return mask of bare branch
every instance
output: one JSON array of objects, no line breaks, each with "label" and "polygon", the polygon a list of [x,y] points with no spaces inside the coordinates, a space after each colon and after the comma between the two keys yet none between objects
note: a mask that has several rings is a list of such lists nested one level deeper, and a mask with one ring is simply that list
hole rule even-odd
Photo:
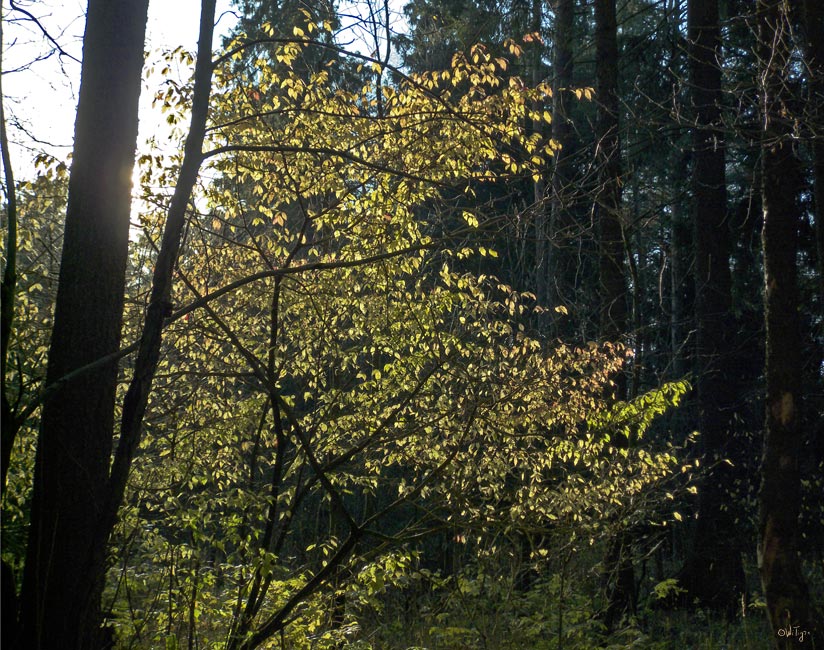
[{"label": "bare branch", "polygon": [[39,19],[30,12],[18,5],[14,0],[10,0],[10,6],[12,10],[26,16],[29,20],[35,24],[42,34],[44,38],[52,44],[60,57],[65,57],[77,63],[82,63],[80,60],[66,51],[48,31]]}]

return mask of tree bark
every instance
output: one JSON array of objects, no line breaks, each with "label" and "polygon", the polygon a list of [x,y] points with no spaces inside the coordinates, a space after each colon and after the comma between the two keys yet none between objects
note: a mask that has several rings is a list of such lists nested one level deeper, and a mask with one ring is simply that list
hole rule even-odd
[{"label": "tree bark", "polygon": [[[119,350],[127,262],[132,169],[134,165],[148,0],[89,0],[63,249],[46,381],[49,386],[69,372]],[[100,620],[99,603],[103,574],[90,568],[95,528],[103,506],[112,443],[117,364],[111,363],[67,382],[43,406],[37,450],[29,537],[21,596],[18,648],[91,648],[96,646]]]},{"label": "tree bark", "polygon": [[[680,120],[674,119],[671,126],[674,130],[669,158],[672,199],[669,260],[670,264],[670,356],[672,368],[671,376],[679,381],[689,373],[691,356],[692,321],[694,313],[691,266],[694,250],[691,217],[687,203],[683,199],[684,188],[688,185],[689,171],[689,152],[679,145],[680,136],[685,132]],[[677,101],[681,82],[678,71],[683,65],[684,49],[680,32],[683,0],[668,0],[666,12],[669,32],[670,48],[667,77],[671,87],[673,102]],[[675,414],[676,418],[683,417],[683,407]]]},{"label": "tree bark", "polygon": [[[542,173],[533,184],[535,261],[533,267],[533,280],[534,292],[539,302],[545,304],[549,295],[548,286],[551,279],[549,269],[551,257],[550,232],[545,198],[546,190],[546,183]],[[539,37],[533,40],[530,55],[531,74],[533,86],[537,86],[544,76],[543,55],[544,46],[541,36],[543,21],[543,0],[532,0],[530,20],[530,31]],[[532,120],[532,132],[542,135],[544,128],[541,117]],[[542,102],[536,100],[532,108],[540,115],[543,109]]]},{"label": "tree bark", "polygon": [[[679,380],[685,377],[689,371],[690,346],[688,339],[691,335],[693,307],[691,284],[692,277],[690,271],[692,253],[693,253],[691,224],[681,201],[677,200],[673,202],[670,249],[671,276],[670,299],[670,351],[672,367],[672,377]],[[682,156],[678,156],[679,160],[674,161],[674,175],[686,185],[686,173],[681,173],[685,166],[681,162]]]},{"label": "tree bark", "polygon": [[191,121],[184,148],[184,155],[166,218],[163,235],[154,270],[149,301],[143,323],[133,376],[124,398],[120,426],[120,438],[112,463],[106,498],[98,531],[98,548],[104,546],[115,523],[118,509],[123,498],[133,458],[140,441],[143,421],[160,355],[163,328],[166,318],[172,314],[171,295],[174,270],[177,260],[186,218],[186,211],[204,156],[202,151],[207,121],[213,69],[212,49],[216,0],[202,0],[197,55],[195,66]]},{"label": "tree bark", "polygon": [[[615,0],[595,0],[596,92],[597,108],[596,147],[596,162],[599,172],[595,200],[595,213],[599,230],[598,244],[599,274],[600,333],[602,338],[615,341],[625,335],[628,321],[627,294],[624,265],[625,251],[624,234],[621,216],[622,202],[619,121],[617,22]],[[605,592],[607,603],[604,623],[611,630],[623,615],[633,613],[636,601],[631,534],[622,530],[611,540],[605,563]],[[626,399],[627,381],[625,373],[621,372],[614,377],[614,386],[610,391],[614,399]],[[618,443],[628,445],[629,440]]]},{"label": "tree bark", "polygon": [[680,578],[690,600],[696,599],[704,605],[733,614],[744,590],[744,577],[740,542],[736,533],[734,505],[729,497],[735,475],[727,461],[733,448],[735,397],[733,357],[728,354],[733,333],[731,308],[730,235],[727,220],[727,195],[725,175],[725,148],[721,109],[722,104],[721,53],[718,0],[689,0],[688,5],[689,79],[694,121],[692,140],[692,202],[695,254],[696,377],[700,436],[707,473],[699,492],[698,519],[691,551]]},{"label": "tree bark", "polygon": [[[599,171],[599,179],[595,202],[595,212],[599,230],[600,323],[601,336],[608,339],[616,339],[625,333],[628,315],[624,263],[624,241],[621,208],[622,197],[619,122],[617,25],[615,0],[595,0],[596,94],[598,109],[596,136],[596,161]],[[617,391],[618,398],[626,398],[622,391]]]},{"label": "tree bark", "polygon": [[575,6],[574,0],[555,0],[554,7],[555,14],[553,48],[553,78],[552,139],[562,147],[555,153],[550,184],[550,198],[547,243],[546,285],[547,289],[546,301],[551,304],[569,304],[571,296],[574,292],[574,284],[569,277],[566,247],[565,242],[570,236],[569,231],[571,227],[569,216],[572,190],[572,172],[575,142],[571,121],[572,90],[574,69],[573,48]]},{"label": "tree bark", "polygon": [[762,93],[762,184],[763,222],[762,239],[764,260],[766,340],[766,418],[760,493],[758,564],[769,617],[778,648],[798,647],[800,633],[809,634],[812,647],[820,641],[819,616],[814,612],[801,568],[798,525],[801,486],[799,464],[803,438],[801,423],[802,395],[802,366],[797,269],[798,230],[801,220],[801,209],[798,201],[800,185],[799,161],[793,149],[792,126],[786,119],[786,92],[791,63],[789,7],[783,0],[759,0],[758,6]]}]

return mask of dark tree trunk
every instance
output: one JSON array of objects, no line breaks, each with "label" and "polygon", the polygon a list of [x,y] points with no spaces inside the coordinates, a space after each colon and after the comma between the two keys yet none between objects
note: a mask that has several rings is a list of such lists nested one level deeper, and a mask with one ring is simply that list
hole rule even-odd
[{"label": "dark tree trunk", "polygon": [[550,191],[547,275],[547,302],[551,304],[569,304],[575,294],[568,267],[570,262],[564,258],[569,257],[565,243],[571,236],[571,221],[569,214],[573,191],[573,176],[572,172],[575,142],[570,116],[571,112],[574,63],[573,52],[574,18],[575,7],[574,0],[555,0],[554,5],[555,14],[553,48],[553,84],[552,137],[561,147],[554,157]]},{"label": "dark tree trunk", "polygon": [[[615,0],[595,0],[596,98],[598,105],[596,136],[596,162],[599,172],[595,201],[595,212],[599,230],[599,278],[600,332],[602,338],[615,341],[625,335],[628,317],[626,281],[624,268],[625,248],[621,211],[622,198],[619,123],[617,24]],[[607,603],[605,623],[610,630],[624,614],[633,613],[636,601],[631,536],[626,532],[619,532],[610,542],[610,547],[605,562],[605,588]],[[625,373],[619,373],[614,379],[612,395],[615,399],[626,399],[627,382]]]},{"label": "dark tree trunk", "polygon": [[555,159],[555,169],[557,188],[556,197],[560,196],[568,177],[565,171],[565,162],[569,157],[573,139],[573,133],[570,121],[570,107],[571,103],[574,67],[573,50],[574,18],[574,0],[555,0],[555,12],[553,61],[554,73],[552,138],[563,146]]},{"label": "dark tree trunk", "polygon": [[690,600],[697,599],[704,605],[733,614],[745,587],[740,542],[737,538],[735,505],[729,496],[735,476],[732,467],[722,460],[729,457],[732,449],[735,400],[733,357],[729,353],[733,333],[731,308],[730,237],[727,219],[727,195],[725,177],[725,147],[721,121],[722,102],[718,0],[689,0],[688,5],[689,58],[689,79],[694,121],[692,144],[692,198],[695,256],[696,381],[702,451],[708,470],[699,493],[698,518],[692,549],[680,578]]},{"label": "dark tree trunk", "polygon": [[[8,349],[15,313],[15,296],[17,280],[16,258],[17,254],[17,211],[15,183],[6,128],[5,102],[2,92],[2,52],[0,52],[0,153],[3,165],[6,197],[6,245],[5,252],[6,262],[0,287],[0,494],[5,490],[7,471],[18,426],[13,415],[6,382],[7,376]],[[0,23],[0,49],[3,41],[3,27]]]},{"label": "dark tree trunk", "polygon": [[[615,0],[595,0],[596,87],[596,96],[598,104],[598,115],[596,133],[596,161],[599,171],[598,187],[596,191],[595,210],[599,231],[600,332],[602,337],[615,340],[625,333],[628,315],[624,263],[624,240],[621,216],[621,171],[619,125],[619,103],[617,91],[618,62],[616,6]],[[622,399],[626,396],[619,390],[615,394]]]},{"label": "dark tree trunk", "polygon": [[821,641],[818,618],[811,603],[800,564],[798,523],[801,485],[799,467],[803,436],[801,424],[802,390],[802,367],[797,270],[798,230],[802,214],[798,201],[800,185],[799,162],[793,150],[792,126],[786,119],[787,83],[790,73],[790,26],[786,4],[778,0],[760,0],[758,4],[762,92],[762,181],[763,227],[762,236],[765,276],[766,362],[766,421],[761,473],[758,562],[769,617],[779,648],[799,647],[798,634],[787,634],[786,629],[809,633],[812,647]]},{"label": "dark tree trunk", "polygon": [[[548,294],[548,286],[551,278],[549,273],[551,255],[549,222],[545,203],[546,185],[545,179],[542,174],[534,181],[533,188],[535,259],[532,271],[534,275],[533,282],[534,292],[540,303],[546,303]],[[533,39],[530,55],[531,79],[533,86],[537,86],[544,77],[543,54],[543,38]],[[540,36],[542,31],[543,19],[543,5],[542,0],[532,0],[530,23],[531,32]],[[532,132],[542,135],[544,128],[541,117],[532,120]],[[540,115],[543,109],[542,102],[536,102],[532,108]]]},{"label": "dark tree trunk", "polygon": [[[678,143],[682,134],[682,124],[676,120],[673,124],[674,131],[669,158],[671,173],[670,179],[673,195],[670,229],[670,355],[672,368],[671,377],[679,380],[685,377],[690,369],[692,326],[694,310],[691,269],[693,260],[692,225],[688,208],[683,198],[689,172],[688,164],[689,154]],[[680,31],[683,0],[669,0],[667,7],[667,17],[670,34],[670,51],[667,69],[673,100],[678,96],[681,82],[677,72],[683,65],[684,50]],[[681,419],[684,411],[683,407],[674,415]]]},{"label": "dark tree trunk", "polygon": [[171,311],[171,297],[173,277],[186,220],[186,211],[204,156],[202,151],[207,121],[213,69],[212,52],[216,0],[202,0],[190,124],[184,147],[184,155],[167,214],[161,243],[156,260],[149,300],[144,319],[132,377],[123,400],[120,428],[120,438],[113,458],[106,497],[98,530],[97,548],[101,549],[106,543],[116,520],[117,512],[124,495],[131,465],[141,437],[143,420],[159,359],[164,324]]},{"label": "dark tree trunk", "polygon": [[[91,0],[88,7],[80,90],[62,257],[46,383],[52,385],[69,372],[119,350],[128,244],[132,170],[134,163],[148,0]],[[19,648],[96,648],[100,621],[99,602],[103,574],[90,568],[94,531],[104,502],[112,442],[117,363],[111,363],[66,383],[44,404],[37,450],[31,520],[21,598]]]},{"label": "dark tree trunk", "polygon": [[676,200],[672,212],[670,251],[671,274],[670,317],[671,321],[670,332],[670,351],[672,362],[672,378],[681,379],[689,372],[690,345],[688,340],[692,326],[692,299],[690,265],[693,250],[692,241],[692,234],[689,221],[680,201]]},{"label": "dark tree trunk", "polygon": [[804,0],[804,48],[810,83],[808,106],[807,125],[812,134],[814,185],[814,208],[819,296],[820,304],[824,304],[824,4],[819,0]]}]

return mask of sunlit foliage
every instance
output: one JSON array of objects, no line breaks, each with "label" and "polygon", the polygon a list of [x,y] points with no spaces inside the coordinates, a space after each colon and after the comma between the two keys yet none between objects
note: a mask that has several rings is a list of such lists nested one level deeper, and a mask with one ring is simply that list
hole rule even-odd
[{"label": "sunlit foliage", "polygon": [[[396,84],[344,89],[333,83],[335,60],[319,72],[291,69],[309,35],[325,26],[311,25],[272,45],[278,67],[260,59],[251,78],[231,62],[245,52],[242,36],[219,59],[201,191],[193,202],[177,279],[170,331],[120,531],[108,599],[119,636],[149,647],[193,637],[228,648],[266,647],[288,636],[289,647],[330,647],[358,636],[360,614],[380,608],[381,594],[411,584],[427,534],[446,529],[483,545],[490,535],[595,534],[614,525],[630,525],[635,512],[654,513],[644,495],[671,476],[677,462],[669,449],[653,451],[642,443],[652,419],[680,400],[684,387],[670,385],[631,404],[609,405],[606,387],[625,360],[623,348],[608,344],[572,348],[532,338],[524,324],[542,306],[494,277],[463,272],[458,261],[497,254],[478,236],[485,216],[455,205],[484,181],[537,174],[556,146],[524,125],[551,117],[532,109],[550,91],[501,76],[509,64],[478,47],[455,57],[449,70],[398,78]],[[156,155],[141,158],[146,205],[164,205],[163,179],[171,172]],[[158,98],[174,123],[186,112],[188,87],[174,87]],[[144,212],[139,251],[157,241],[159,215]],[[360,64],[377,75],[381,63],[367,58]],[[536,548],[535,562],[548,551]]]}]

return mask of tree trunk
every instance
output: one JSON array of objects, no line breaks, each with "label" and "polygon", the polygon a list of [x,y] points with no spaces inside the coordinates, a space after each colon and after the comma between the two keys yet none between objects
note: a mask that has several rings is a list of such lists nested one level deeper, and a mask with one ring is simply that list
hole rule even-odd
[{"label": "tree trunk", "polygon": [[565,243],[570,236],[571,223],[569,217],[572,189],[572,165],[575,143],[570,117],[571,110],[574,63],[573,56],[574,16],[575,7],[574,0],[555,0],[554,7],[555,14],[553,48],[553,83],[552,138],[562,147],[555,153],[550,188],[549,224],[548,229],[547,292],[546,301],[550,304],[569,304],[574,293],[574,285],[567,267],[571,263],[564,258],[569,257]]},{"label": "tree trunk", "polygon": [[[622,199],[619,122],[617,22],[615,0],[595,0],[596,86],[598,113],[596,135],[596,162],[599,172],[595,201],[595,212],[599,230],[599,282],[600,332],[602,338],[614,341],[625,335],[628,317],[626,282],[624,267],[625,248],[621,211]],[[611,540],[605,563],[605,588],[607,603],[604,622],[610,630],[623,615],[634,611],[636,599],[631,547],[632,539],[626,531],[621,531]],[[626,399],[627,381],[622,371],[614,379],[612,395],[615,399]]]},{"label": "tree trunk", "polygon": [[3,27],[0,23],[0,151],[4,172],[6,200],[6,245],[5,252],[6,262],[0,287],[0,494],[5,490],[6,479],[10,457],[17,429],[8,395],[6,381],[9,343],[15,314],[15,296],[17,280],[16,258],[17,252],[17,215],[16,190],[6,128],[5,104],[2,92],[2,57]]},{"label": "tree trunk", "polygon": [[812,139],[814,182],[814,217],[815,225],[819,298],[820,304],[824,304],[824,4],[819,0],[804,0],[804,50],[810,83],[808,104],[809,110],[807,117],[808,127],[812,132]]},{"label": "tree trunk", "polygon": [[167,214],[161,243],[156,260],[149,300],[144,319],[132,377],[123,400],[120,428],[120,438],[113,458],[106,496],[98,528],[96,549],[103,550],[116,520],[117,512],[124,495],[131,465],[140,441],[144,416],[160,356],[163,327],[171,309],[171,296],[174,270],[177,260],[186,218],[186,211],[204,157],[203,148],[212,82],[212,49],[216,0],[202,0],[190,124],[184,147],[184,154]]},{"label": "tree trunk", "polygon": [[727,196],[725,176],[725,149],[721,111],[722,102],[718,0],[690,0],[688,4],[689,78],[694,123],[692,141],[693,156],[692,189],[695,259],[696,376],[700,437],[707,473],[699,492],[698,517],[692,549],[680,578],[690,600],[698,599],[703,605],[733,613],[745,588],[740,541],[736,538],[735,509],[729,496],[735,476],[732,467],[722,460],[729,458],[732,448],[735,397],[733,357],[728,353],[733,332],[731,311],[730,236],[727,221]]},{"label": "tree trunk", "polygon": [[[671,277],[670,300],[670,353],[672,361],[672,378],[681,380],[689,371],[690,346],[688,340],[691,329],[692,304],[691,293],[691,275],[689,271],[691,265],[692,245],[692,234],[687,215],[680,201],[676,200],[673,205],[672,214],[670,251]],[[680,170],[681,164],[675,168]]]},{"label": "tree trunk", "polygon": [[[688,163],[689,155],[679,144],[683,126],[680,121],[674,120],[672,126],[674,130],[669,158],[671,173],[670,179],[673,195],[670,229],[670,354],[673,379],[681,380],[689,373],[691,353],[692,321],[694,313],[691,266],[694,249],[692,242],[692,226],[689,212],[682,197],[689,173]],[[670,51],[667,69],[673,100],[678,96],[681,82],[677,72],[681,67],[684,54],[680,32],[683,0],[669,0],[667,7],[667,19],[670,32]],[[683,412],[683,407],[674,416],[679,419]]]},{"label": "tree trunk", "polygon": [[[544,175],[540,175],[534,182],[533,187],[535,260],[533,267],[534,276],[533,281],[534,292],[539,302],[545,305],[548,297],[548,285],[551,279],[549,271],[551,255],[550,233],[545,202],[546,186]],[[541,36],[543,21],[543,0],[532,0],[530,23],[530,31],[540,37],[533,40],[530,54],[531,78],[532,86],[537,86],[544,77],[543,54],[543,40]],[[532,132],[541,135],[544,129],[543,120],[539,117],[532,120]],[[533,108],[538,115],[542,114],[543,106],[541,100],[534,103]]]},{"label": "tree trunk", "polygon": [[[62,258],[46,381],[50,386],[69,372],[119,350],[128,246],[131,185],[138,125],[138,111],[148,0],[90,0],[87,13],[81,81]],[[44,404],[37,450],[30,530],[21,597],[19,648],[95,648],[100,621],[99,600],[104,574],[90,570],[94,532],[104,500],[112,443],[117,364],[111,363],[66,383]]]},{"label": "tree trunk", "polygon": [[798,199],[800,184],[799,162],[793,150],[792,125],[784,118],[787,84],[791,66],[789,7],[781,0],[759,0],[759,46],[762,69],[762,182],[763,224],[762,237],[765,277],[766,359],[766,421],[761,473],[758,562],[769,617],[778,648],[797,647],[802,632],[813,636],[811,647],[821,641],[817,615],[813,610],[800,564],[798,522],[801,490],[799,464],[803,435],[801,426],[802,366],[796,258],[801,211]]},{"label": "tree trunk", "polygon": [[[600,329],[603,338],[616,339],[625,333],[628,315],[624,266],[624,241],[621,217],[621,172],[619,126],[619,107],[617,90],[618,62],[616,8],[615,0],[595,0],[596,92],[598,107],[596,157],[599,173],[599,179],[595,201],[595,210],[599,231]],[[619,398],[626,397],[621,391],[616,391]]]}]

